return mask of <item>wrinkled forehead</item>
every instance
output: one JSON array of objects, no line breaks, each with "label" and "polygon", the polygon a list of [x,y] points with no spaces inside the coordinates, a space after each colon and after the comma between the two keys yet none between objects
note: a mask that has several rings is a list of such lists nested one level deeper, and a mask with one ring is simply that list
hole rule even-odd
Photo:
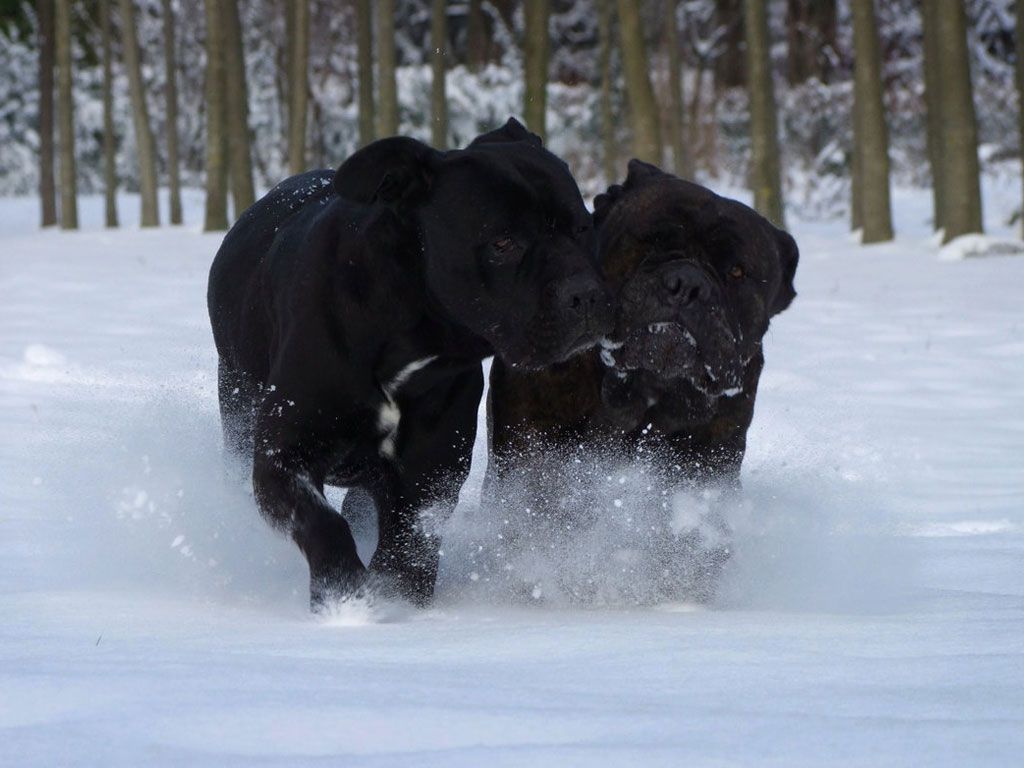
[{"label": "wrinkled forehead", "polygon": [[610,280],[624,281],[644,262],[650,263],[659,259],[686,258],[701,261],[760,252],[776,248],[772,224],[744,204],[709,192],[696,197],[687,187],[673,184],[659,184],[628,192],[617,204],[600,231],[601,261]]},{"label": "wrinkled forehead", "polygon": [[581,194],[565,163],[543,149],[520,143],[505,143],[490,145],[482,145],[450,154],[437,178],[438,192],[461,184],[488,196],[501,196],[528,202],[552,212],[558,211],[563,214],[587,215]]}]

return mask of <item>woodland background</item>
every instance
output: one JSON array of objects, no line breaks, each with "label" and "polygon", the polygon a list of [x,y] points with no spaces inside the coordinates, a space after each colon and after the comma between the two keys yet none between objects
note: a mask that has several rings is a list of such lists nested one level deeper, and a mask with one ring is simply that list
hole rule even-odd
[{"label": "woodland background", "polygon": [[[935,227],[947,239],[982,229],[979,174],[1020,174],[1020,66],[1021,0],[465,0],[0,0],[0,195],[40,195],[42,225],[77,226],[77,193],[107,193],[107,223],[117,225],[117,188],[142,194],[142,226],[181,221],[180,186],[206,189],[205,229],[222,229],[264,189],[305,168],[333,166],[372,139],[401,132],[446,147],[462,146],[477,134],[517,114],[568,162],[587,196],[622,178],[628,157],[639,156],[716,187],[752,189],[756,206],[773,219],[848,216],[865,243],[891,238],[890,186],[932,187]],[[168,210],[159,211],[156,188],[169,187]]]}]

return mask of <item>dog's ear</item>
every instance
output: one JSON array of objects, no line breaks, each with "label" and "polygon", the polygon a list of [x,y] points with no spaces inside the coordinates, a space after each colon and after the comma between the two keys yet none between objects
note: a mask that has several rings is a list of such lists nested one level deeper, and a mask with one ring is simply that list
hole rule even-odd
[{"label": "dog's ear", "polygon": [[777,249],[781,273],[780,284],[770,308],[771,315],[778,314],[788,307],[796,295],[794,284],[794,279],[799,259],[799,252],[796,242],[786,231],[776,230]]},{"label": "dog's ear", "polygon": [[627,190],[634,188],[653,178],[667,175],[661,169],[654,165],[635,158],[629,161],[627,166],[628,170],[624,186]]},{"label": "dog's ear", "polygon": [[596,196],[594,200],[594,205],[593,224],[595,228],[600,228],[607,218],[611,211],[624,193],[623,186],[617,184],[611,186],[603,193]]},{"label": "dog's ear", "polygon": [[542,139],[537,135],[529,131],[524,125],[511,116],[504,126],[476,137],[468,146],[472,147],[486,144],[516,142],[525,142],[538,148],[543,146]]},{"label": "dog's ear", "polygon": [[342,198],[367,204],[377,202],[393,205],[401,205],[415,200],[428,192],[436,168],[443,154],[419,141],[405,137],[394,137],[375,141],[350,156],[336,171],[333,181],[335,192]]}]

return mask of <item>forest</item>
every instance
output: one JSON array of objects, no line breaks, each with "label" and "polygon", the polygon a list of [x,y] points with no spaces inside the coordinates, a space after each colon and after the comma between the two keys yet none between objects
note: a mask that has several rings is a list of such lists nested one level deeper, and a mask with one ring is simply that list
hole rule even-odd
[{"label": "forest", "polygon": [[[1017,106],[1023,78],[1016,54],[1024,2],[987,0],[466,0],[4,0],[0,10],[0,195],[40,195],[40,224],[76,228],[77,194],[106,194],[106,224],[118,225],[117,189],[141,194],[141,226],[181,222],[181,186],[205,189],[205,229],[221,230],[263,190],[305,168],[336,166],[355,149],[379,137],[403,133],[445,148],[458,146],[514,114],[568,162],[587,197],[622,177],[629,157],[645,158],[679,174],[726,189],[752,189],[756,207],[772,219],[846,217],[865,243],[892,238],[891,186],[931,187],[934,227],[947,240],[982,229],[980,175],[1016,173],[1023,123]],[[160,186],[169,190],[165,212],[156,203]]]}]

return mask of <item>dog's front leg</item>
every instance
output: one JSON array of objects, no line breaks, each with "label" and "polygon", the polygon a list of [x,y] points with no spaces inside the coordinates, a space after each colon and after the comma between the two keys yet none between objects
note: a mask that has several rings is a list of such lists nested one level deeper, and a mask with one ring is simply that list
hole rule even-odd
[{"label": "dog's front leg", "polygon": [[348,523],[328,503],[323,494],[323,482],[299,463],[281,461],[278,456],[256,456],[253,474],[254,491],[260,511],[274,526],[287,532],[306,557],[310,573],[310,597],[312,610],[317,610],[330,600],[348,594],[361,582],[365,569],[357,554],[355,542]]},{"label": "dog's front leg", "polygon": [[378,511],[379,543],[370,565],[372,570],[395,582],[401,594],[419,605],[427,604],[433,595],[440,550],[439,527],[455,507],[462,486],[468,474],[476,432],[478,408],[483,388],[482,371],[477,365],[469,370],[439,382],[427,392],[404,404],[395,455],[387,461],[382,484],[375,496]]}]

